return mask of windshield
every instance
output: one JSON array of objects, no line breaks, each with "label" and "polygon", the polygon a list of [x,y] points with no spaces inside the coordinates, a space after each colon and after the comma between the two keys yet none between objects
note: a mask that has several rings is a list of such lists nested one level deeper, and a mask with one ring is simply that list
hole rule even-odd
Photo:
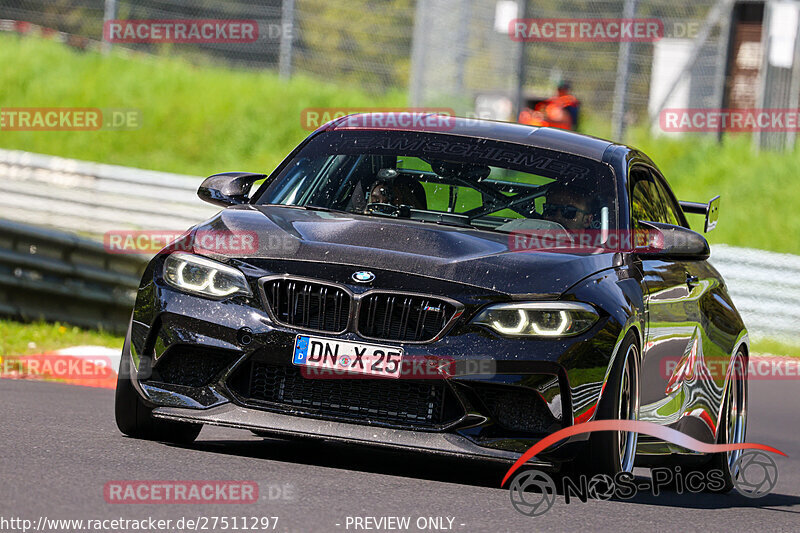
[{"label": "windshield", "polygon": [[269,184],[254,203],[287,205],[438,223],[509,233],[516,231],[561,228],[568,230],[607,230],[617,228],[617,199],[613,176],[608,167],[598,162],[565,153],[482,139],[434,133],[359,131],[334,131],[320,134],[309,142]]}]

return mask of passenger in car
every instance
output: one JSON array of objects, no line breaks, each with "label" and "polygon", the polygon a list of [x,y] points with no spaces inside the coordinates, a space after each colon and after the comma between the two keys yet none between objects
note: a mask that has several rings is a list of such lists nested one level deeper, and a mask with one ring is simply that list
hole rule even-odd
[{"label": "passenger in car", "polygon": [[578,187],[554,183],[550,188],[546,196],[546,200],[543,206],[542,217],[560,224],[568,230],[581,230],[591,228],[594,216],[588,194],[584,194]]}]

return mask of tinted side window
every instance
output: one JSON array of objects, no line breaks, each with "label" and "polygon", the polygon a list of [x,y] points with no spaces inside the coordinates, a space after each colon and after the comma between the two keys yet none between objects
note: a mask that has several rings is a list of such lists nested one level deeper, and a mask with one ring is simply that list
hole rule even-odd
[{"label": "tinted side window", "polygon": [[646,167],[637,166],[630,169],[630,176],[632,185],[631,194],[631,216],[633,228],[637,229],[641,227],[638,221],[646,221],[663,222],[666,216],[661,205],[661,200],[653,182],[652,177]]},{"label": "tinted side window", "polygon": [[653,177],[653,182],[661,201],[666,219],[664,222],[675,225],[682,225],[682,218],[680,215],[679,207],[663,182],[663,178],[660,177],[657,172],[651,170]]}]

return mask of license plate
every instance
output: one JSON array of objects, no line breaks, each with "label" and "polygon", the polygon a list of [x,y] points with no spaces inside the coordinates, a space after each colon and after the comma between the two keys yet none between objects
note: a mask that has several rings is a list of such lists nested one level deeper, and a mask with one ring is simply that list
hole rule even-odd
[{"label": "license plate", "polygon": [[332,339],[297,335],[295,343],[293,361],[295,365],[382,377],[396,378],[400,377],[401,362],[403,355],[403,349],[396,347],[348,342]]}]

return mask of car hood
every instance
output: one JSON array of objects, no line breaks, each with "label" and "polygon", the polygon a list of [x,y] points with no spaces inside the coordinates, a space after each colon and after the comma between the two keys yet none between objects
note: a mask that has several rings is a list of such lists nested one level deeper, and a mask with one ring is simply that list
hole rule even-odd
[{"label": "car hood", "polygon": [[559,295],[583,278],[600,270],[613,267],[613,253],[575,254],[544,252],[516,252],[509,249],[509,236],[505,234],[398,219],[279,206],[247,206],[230,207],[195,228],[200,232],[228,232],[255,237],[257,249],[231,253],[215,250],[247,262],[248,258],[304,261],[351,266],[355,269],[387,270],[455,282],[509,294],[546,297]]}]

